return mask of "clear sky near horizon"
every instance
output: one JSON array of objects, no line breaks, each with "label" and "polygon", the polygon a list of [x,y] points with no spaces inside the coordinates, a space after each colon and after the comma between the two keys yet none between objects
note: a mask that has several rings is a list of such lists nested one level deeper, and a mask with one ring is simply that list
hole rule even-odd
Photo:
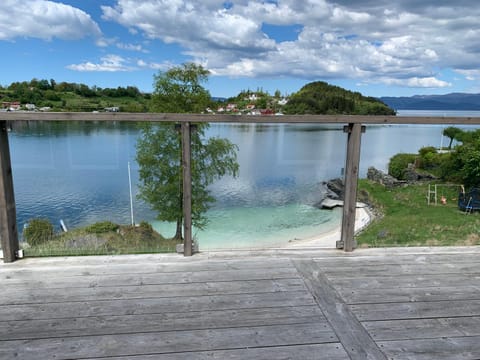
[{"label": "clear sky near horizon", "polygon": [[16,81],[27,81],[33,78],[82,83],[101,87],[134,86],[145,92],[152,92],[154,74],[185,62],[200,63],[212,72],[207,86],[212,96],[227,97],[236,95],[242,90],[260,88],[273,94],[278,89],[284,94],[295,92],[308,82],[320,80],[371,96],[409,96],[419,94],[442,94],[454,92],[480,93],[480,2],[476,0],[268,0],[264,1],[170,0],[1,0],[0,5],[0,85],[4,86]]}]

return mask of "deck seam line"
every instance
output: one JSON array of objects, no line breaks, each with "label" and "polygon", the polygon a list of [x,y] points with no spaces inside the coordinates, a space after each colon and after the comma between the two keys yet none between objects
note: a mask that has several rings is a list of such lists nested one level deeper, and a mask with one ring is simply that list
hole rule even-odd
[{"label": "deck seam line", "polygon": [[358,319],[349,308],[342,298],[331,285],[329,281],[320,271],[315,261],[309,260],[292,260],[293,263],[297,270],[302,276],[315,301],[322,311],[337,337],[340,341],[351,360],[387,360],[387,358]]}]

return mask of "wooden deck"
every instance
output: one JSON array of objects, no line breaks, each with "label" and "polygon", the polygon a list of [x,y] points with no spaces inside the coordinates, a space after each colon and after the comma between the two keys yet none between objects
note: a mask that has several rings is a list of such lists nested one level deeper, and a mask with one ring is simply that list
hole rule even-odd
[{"label": "wooden deck", "polygon": [[0,359],[42,360],[53,359],[181,360],[190,359],[480,359],[480,247],[463,248],[418,248],[359,250],[348,254],[334,250],[283,250],[260,252],[203,253],[190,258],[173,255],[155,255],[27,259],[8,264],[0,264]]}]

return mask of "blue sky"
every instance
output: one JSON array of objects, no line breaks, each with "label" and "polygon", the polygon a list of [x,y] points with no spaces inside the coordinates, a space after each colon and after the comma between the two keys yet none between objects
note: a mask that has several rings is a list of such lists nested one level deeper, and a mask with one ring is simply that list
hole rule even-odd
[{"label": "blue sky", "polygon": [[185,62],[197,62],[212,71],[207,86],[213,96],[234,96],[242,90],[261,88],[271,93],[278,89],[285,94],[297,91],[308,82],[322,80],[370,96],[404,96],[458,92],[480,93],[480,3],[476,0],[355,0],[279,0],[275,1],[159,0],[2,0],[0,7],[0,85],[37,78],[80,83],[102,87],[135,86],[146,92],[152,92],[154,74]]}]

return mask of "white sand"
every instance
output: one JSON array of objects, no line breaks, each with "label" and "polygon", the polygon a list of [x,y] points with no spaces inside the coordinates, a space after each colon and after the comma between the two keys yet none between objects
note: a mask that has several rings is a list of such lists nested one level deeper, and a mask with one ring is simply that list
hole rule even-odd
[{"label": "white sand", "polygon": [[[310,238],[292,241],[285,245],[286,248],[309,248],[313,247],[322,248],[336,248],[336,241],[341,240],[341,228],[340,224],[337,228],[332,231]],[[365,207],[357,207],[356,211],[355,222],[355,232],[359,231],[369,224],[372,219],[369,213]]]}]

